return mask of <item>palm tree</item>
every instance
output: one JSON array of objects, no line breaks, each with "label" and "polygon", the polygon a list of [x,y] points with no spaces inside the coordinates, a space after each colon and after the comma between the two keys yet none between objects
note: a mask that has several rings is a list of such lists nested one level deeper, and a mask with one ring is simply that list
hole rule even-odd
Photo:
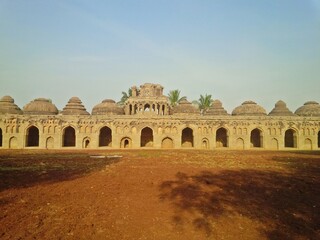
[{"label": "palm tree", "polygon": [[197,101],[193,101],[193,103],[198,105],[199,108],[201,113],[203,113],[211,106],[213,101],[212,99],[212,95],[209,95],[205,94],[205,96],[201,95],[200,96],[199,100]]},{"label": "palm tree", "polygon": [[116,104],[123,105],[124,105],[124,104],[128,98],[132,96],[132,90],[130,87],[128,90],[128,93],[127,93],[123,91],[122,94],[121,100]]},{"label": "palm tree", "polygon": [[168,95],[169,101],[170,101],[170,105],[173,107],[179,104],[179,102],[186,99],[186,96],[184,96],[180,98],[180,90],[171,90]]}]

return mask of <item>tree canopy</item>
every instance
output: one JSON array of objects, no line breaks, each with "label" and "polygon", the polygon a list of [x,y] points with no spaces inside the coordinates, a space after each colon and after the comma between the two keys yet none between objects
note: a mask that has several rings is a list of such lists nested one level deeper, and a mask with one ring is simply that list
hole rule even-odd
[{"label": "tree canopy", "polygon": [[176,90],[178,89],[174,90],[171,90],[168,95],[168,98],[171,106],[173,107],[179,104],[179,102],[186,99],[186,97],[184,96],[180,98],[180,90]]},{"label": "tree canopy", "polygon": [[124,104],[128,98],[132,96],[132,89],[130,88],[129,87],[128,92],[124,92],[123,90],[121,99],[118,103],[118,104],[123,105],[124,105]]},{"label": "tree canopy", "polygon": [[202,113],[206,111],[212,104],[213,101],[212,96],[213,95],[204,94],[206,95],[200,95],[200,97],[198,101],[193,101],[193,103],[195,103],[199,108],[201,112]]}]

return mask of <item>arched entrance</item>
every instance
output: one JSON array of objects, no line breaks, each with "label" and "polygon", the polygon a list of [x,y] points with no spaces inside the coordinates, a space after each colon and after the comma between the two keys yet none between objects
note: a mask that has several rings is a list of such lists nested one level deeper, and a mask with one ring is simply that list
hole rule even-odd
[{"label": "arched entrance", "polygon": [[318,133],[318,148],[320,148],[320,130]]},{"label": "arched entrance", "polygon": [[39,129],[37,127],[33,126],[32,126],[27,129],[26,140],[26,146],[29,147],[38,147],[39,145]]},{"label": "arched entrance", "polygon": [[46,147],[47,149],[51,149],[54,148],[54,139],[52,137],[48,137],[46,141]]},{"label": "arched entrance", "polygon": [[285,136],[285,147],[290,148],[296,148],[297,146],[297,142],[296,131],[295,131],[292,129],[288,129],[287,131],[286,129]]},{"label": "arched entrance", "polygon": [[126,137],[127,138],[123,138],[120,143],[120,147],[123,148],[131,148],[131,139]]},{"label": "arched entrance", "polygon": [[216,132],[216,146],[217,148],[224,147],[228,147],[228,143],[227,130],[224,128],[219,128]]},{"label": "arched entrance", "polygon": [[110,128],[105,126],[100,129],[99,138],[99,147],[107,146],[110,147],[112,146],[112,130]]},{"label": "arched entrance", "polygon": [[236,148],[239,149],[244,149],[244,140],[242,138],[238,138],[236,141]]},{"label": "arched entrance", "polygon": [[208,149],[209,147],[209,143],[208,139],[204,138],[203,140],[202,138],[202,149]]},{"label": "arched entrance", "polygon": [[262,147],[262,135],[261,130],[260,130],[256,128],[251,131],[250,139],[251,147],[258,148]]},{"label": "arched entrance", "polygon": [[304,144],[304,149],[307,150],[312,150],[312,143],[311,139],[307,138],[306,137]]},{"label": "arched entrance", "polygon": [[164,148],[172,148],[174,147],[173,142],[173,140],[171,138],[167,137],[162,140],[162,144],[161,147]]},{"label": "arched entrance", "polygon": [[142,129],[141,133],[140,144],[141,142],[140,146],[143,147],[153,147],[153,132],[151,128],[147,127],[146,127]]},{"label": "arched entrance", "polygon": [[9,148],[12,149],[16,149],[18,146],[18,142],[16,137],[11,137],[9,141]]},{"label": "arched entrance", "polygon": [[194,143],[193,142],[193,131],[192,129],[187,127],[188,128],[186,128],[182,130],[181,145],[183,147],[193,147]]},{"label": "arched entrance", "polygon": [[0,127],[0,147],[2,147],[2,140],[3,142],[2,137],[3,139],[2,134],[2,129]]},{"label": "arched entrance", "polygon": [[91,138],[87,137],[83,139],[83,144],[82,142],[83,148],[89,148],[90,144],[90,139]]},{"label": "arched entrance", "polygon": [[69,126],[64,129],[63,138],[63,147],[75,147],[76,145],[76,140],[75,129],[73,127]]}]

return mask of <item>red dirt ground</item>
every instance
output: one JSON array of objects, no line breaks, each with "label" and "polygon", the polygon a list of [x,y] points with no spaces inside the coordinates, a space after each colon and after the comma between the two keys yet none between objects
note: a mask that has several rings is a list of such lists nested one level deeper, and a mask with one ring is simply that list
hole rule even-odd
[{"label": "red dirt ground", "polygon": [[[0,151],[0,239],[6,239],[230,239],[320,239],[320,152],[227,151],[167,150],[147,150],[63,151],[38,151],[34,150],[14,151],[4,150]],[[110,158],[92,158],[93,155],[109,156]],[[122,158],[110,157],[121,154]]]}]

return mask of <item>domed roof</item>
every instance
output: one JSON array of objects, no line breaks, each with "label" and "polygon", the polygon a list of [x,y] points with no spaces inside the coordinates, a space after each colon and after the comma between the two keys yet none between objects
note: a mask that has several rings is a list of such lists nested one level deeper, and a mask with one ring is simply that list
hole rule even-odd
[{"label": "domed roof", "polygon": [[218,100],[214,100],[212,103],[212,104],[204,114],[205,115],[229,115],[226,110],[222,107],[222,102]]},{"label": "domed roof", "polygon": [[200,112],[196,107],[191,104],[193,103],[191,103],[185,99],[184,99],[180,101],[178,105],[172,108],[173,115],[174,114],[199,114]]},{"label": "domed roof", "polygon": [[281,100],[279,100],[275,105],[275,106],[271,111],[269,114],[269,116],[294,116],[293,112],[288,109],[285,102]]},{"label": "domed roof", "polygon": [[94,106],[92,110],[92,115],[105,115],[103,114],[112,115],[123,115],[124,113],[124,109],[118,106],[114,100],[109,99],[105,99],[100,103]]},{"label": "domed roof", "polygon": [[302,106],[298,108],[294,113],[300,116],[320,116],[320,106],[318,102],[314,101],[308,101]]},{"label": "domed roof", "polygon": [[267,115],[265,109],[256,103],[252,101],[245,101],[241,105],[237,107],[232,111],[232,115],[245,116],[262,116]]},{"label": "domed roof", "polygon": [[72,97],[68,102],[64,108],[63,109],[61,113],[64,115],[90,115],[86,110],[86,109],[79,98],[77,97]]},{"label": "domed roof", "polygon": [[58,110],[56,106],[48,99],[42,98],[37,98],[32,101],[24,106],[23,109],[24,114],[43,115],[54,115],[58,114]]},{"label": "domed roof", "polygon": [[7,114],[5,113],[12,114],[22,114],[22,110],[14,103],[14,99],[10,96],[3,96],[0,100],[0,114]]}]

